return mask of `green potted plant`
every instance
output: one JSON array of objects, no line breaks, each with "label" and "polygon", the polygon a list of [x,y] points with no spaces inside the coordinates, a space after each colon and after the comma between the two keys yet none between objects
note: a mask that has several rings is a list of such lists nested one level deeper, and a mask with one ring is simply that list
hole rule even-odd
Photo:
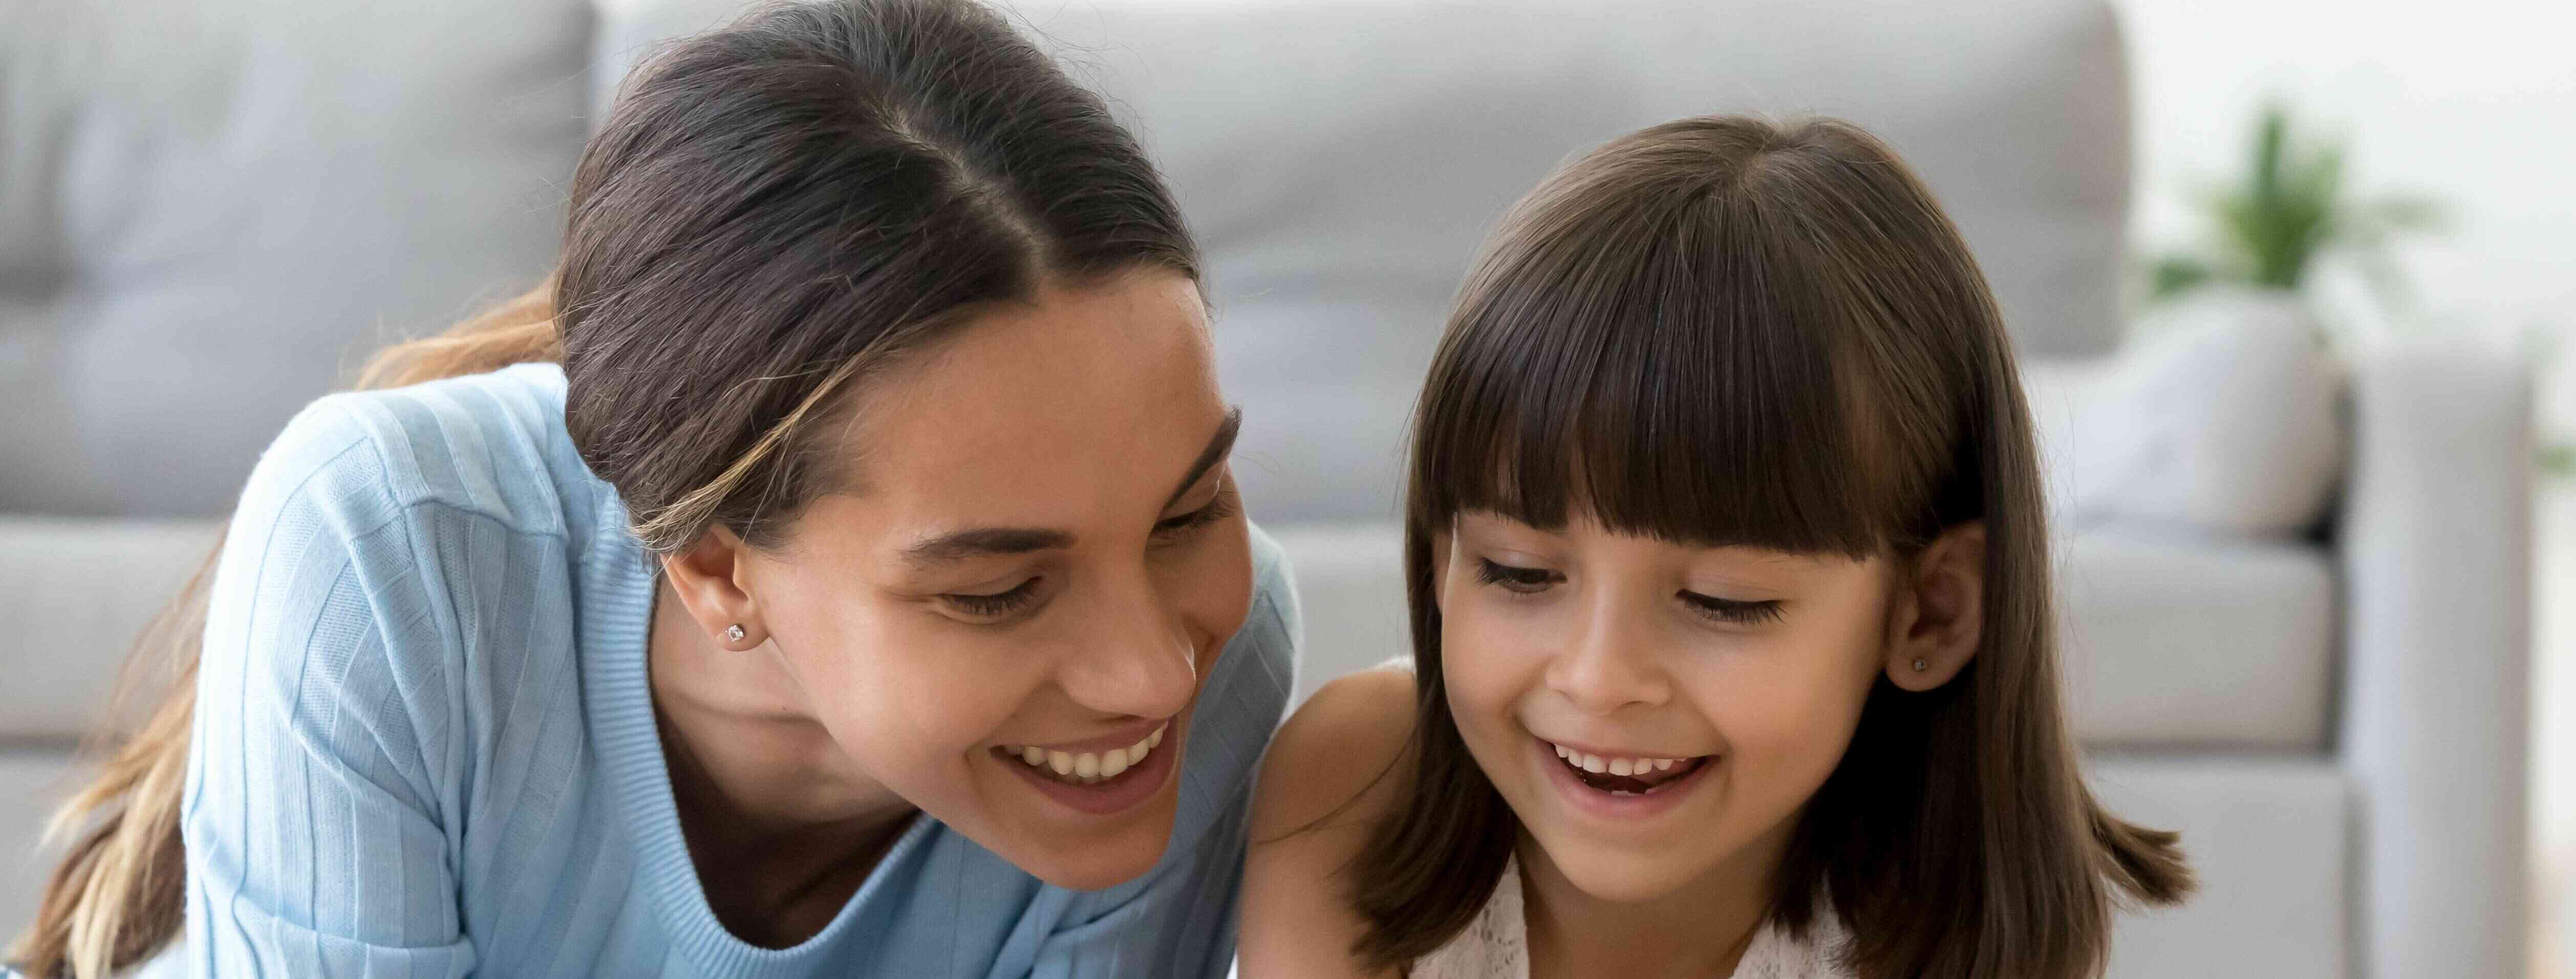
[{"label": "green potted plant", "polygon": [[2388,247],[2400,235],[2431,230],[2440,225],[2440,210],[2428,200],[2400,195],[2357,197],[2345,185],[2345,151],[2341,141],[2294,141],[2289,110],[2275,102],[2258,116],[2248,168],[2237,180],[2201,191],[2195,201],[2210,230],[2196,248],[2164,254],[2149,263],[2146,297],[2150,304],[2164,304],[2217,286],[2296,301],[2321,255],[2333,252],[2349,259],[2387,312],[2395,313],[2411,306],[2409,291]]}]

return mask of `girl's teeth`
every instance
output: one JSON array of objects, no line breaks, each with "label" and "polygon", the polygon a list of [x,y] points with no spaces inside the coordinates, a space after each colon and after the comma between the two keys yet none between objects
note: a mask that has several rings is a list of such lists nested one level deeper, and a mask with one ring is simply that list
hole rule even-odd
[{"label": "girl's teeth", "polygon": [[1664,758],[1602,758],[1550,743],[1556,754],[1568,764],[1592,774],[1607,774],[1617,776],[1643,775],[1653,771],[1667,771],[1686,759]]},{"label": "girl's teeth", "polygon": [[1060,780],[1077,784],[1094,784],[1117,776],[1141,763],[1163,740],[1166,724],[1128,747],[1097,753],[1071,753],[1032,746],[1002,745],[1003,753],[1015,756],[1030,766],[1052,771]]}]

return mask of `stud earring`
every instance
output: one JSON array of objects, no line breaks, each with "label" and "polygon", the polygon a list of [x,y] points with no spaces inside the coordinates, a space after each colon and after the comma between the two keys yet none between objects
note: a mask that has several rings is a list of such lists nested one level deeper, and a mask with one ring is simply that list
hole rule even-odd
[{"label": "stud earring", "polygon": [[[741,624],[733,624],[728,627],[725,633],[726,637],[729,641],[739,643],[745,639],[746,633]],[[1921,668],[1919,659],[1917,669]]]},{"label": "stud earring", "polygon": [[1913,670],[1919,672],[1925,671],[1928,667],[1927,661],[1922,658],[1915,658],[1911,664]]}]

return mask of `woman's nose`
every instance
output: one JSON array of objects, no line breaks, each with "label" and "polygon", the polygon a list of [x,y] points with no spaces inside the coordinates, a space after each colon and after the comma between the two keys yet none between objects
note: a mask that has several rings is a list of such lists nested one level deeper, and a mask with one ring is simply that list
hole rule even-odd
[{"label": "woman's nose", "polygon": [[1149,583],[1141,580],[1103,593],[1093,613],[1097,625],[1085,631],[1078,647],[1068,652],[1059,669],[1059,681],[1069,697],[1086,708],[1108,714],[1141,717],[1169,717],[1187,706],[1196,689],[1196,651],[1183,621],[1166,607]]}]

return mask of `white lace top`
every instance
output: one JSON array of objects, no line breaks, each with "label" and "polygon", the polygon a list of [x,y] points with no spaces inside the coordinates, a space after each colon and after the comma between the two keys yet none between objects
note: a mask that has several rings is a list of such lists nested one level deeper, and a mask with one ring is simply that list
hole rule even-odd
[{"label": "white lace top", "polygon": [[[1410,979],[1529,979],[1529,964],[1522,890],[1516,859],[1508,862],[1491,898],[1471,924],[1451,941],[1411,964]],[[1826,913],[1810,926],[1806,942],[1795,941],[1784,929],[1765,926],[1744,953],[1730,979],[1850,979],[1851,974],[1835,965],[1830,955],[1844,940],[1837,918]]]}]

